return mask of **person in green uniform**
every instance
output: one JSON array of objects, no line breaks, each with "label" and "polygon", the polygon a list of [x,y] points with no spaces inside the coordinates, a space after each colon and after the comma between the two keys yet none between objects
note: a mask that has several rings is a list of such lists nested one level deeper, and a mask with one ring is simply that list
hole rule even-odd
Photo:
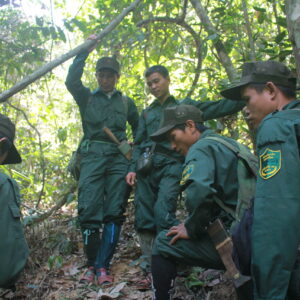
[{"label": "person in green uniform", "polygon": [[[66,85],[79,107],[84,135],[80,148],[82,158],[80,166],[80,175],[78,187],[78,210],[79,220],[82,231],[85,251],[88,267],[80,281],[85,282],[94,282],[96,274],[98,285],[110,283],[114,280],[109,274],[109,265],[119,238],[122,223],[124,219],[124,212],[127,200],[127,185],[125,179],[128,170],[129,162],[121,153],[117,147],[103,130],[103,126],[109,128],[119,141],[126,140],[126,121],[131,125],[133,136],[136,132],[139,118],[137,109],[132,99],[124,95],[115,88],[120,76],[120,65],[114,57],[103,57],[98,60],[96,66],[96,77],[99,87],[93,91],[83,85],[81,79],[85,63],[90,52],[86,51],[78,54],[70,67],[66,81]],[[100,239],[99,230],[103,226],[102,236]]]},{"label": "person in green uniform", "polygon": [[[146,70],[145,75],[146,83],[152,95],[156,98],[152,104],[142,111],[139,121],[139,125],[134,143],[133,157],[126,180],[129,185],[134,185],[137,180],[135,199],[135,227],[139,235],[142,253],[146,263],[146,272],[150,272],[150,264],[151,252],[153,240],[157,233],[174,225],[178,224],[175,214],[177,202],[180,191],[179,183],[182,171],[183,156],[170,148],[170,144],[166,141],[155,143],[149,138],[159,127],[163,114],[163,110],[167,107],[177,106],[182,103],[196,106],[203,111],[203,119],[207,120],[235,113],[243,108],[244,104],[225,99],[218,101],[197,101],[187,98],[181,101],[176,100],[169,92],[170,78],[168,70],[163,66],[159,65],[155,65]],[[146,155],[149,151],[153,152],[152,161],[152,168],[148,173],[140,172],[137,168],[137,162],[141,156]]]},{"label": "person in green uniform", "polygon": [[300,101],[296,99],[296,79],[291,72],[284,64],[274,61],[258,61],[244,64],[240,82],[222,92],[222,95],[231,99],[241,101],[246,101],[246,110],[248,119],[257,132],[256,137],[257,154],[260,162],[260,168],[258,176],[254,206],[254,214],[252,232],[252,272],[254,283],[254,300],[285,300],[287,295],[292,300],[300,299],[300,275],[299,266],[300,224],[299,220],[300,210],[300,203],[299,199],[300,191],[299,177],[300,171]]},{"label": "person in green uniform", "polygon": [[[185,156],[180,185],[185,194],[185,205],[189,216],[181,223],[159,233],[154,244],[152,258],[152,272],[155,295],[155,300],[163,300],[170,299],[172,286],[176,275],[176,263],[194,266],[200,266],[204,268],[225,269],[222,261],[207,231],[207,226],[217,218],[221,219],[224,225],[229,229],[234,221],[233,217],[223,207],[228,207],[235,211],[239,192],[239,185],[244,183],[238,179],[238,156],[231,148],[239,149],[241,146],[250,155],[250,151],[230,138],[218,135],[204,125],[201,111],[190,105],[182,105],[166,108],[164,112],[164,120],[159,130],[151,135],[152,139],[157,142],[169,139],[173,150]],[[255,174],[249,172],[249,177],[252,181],[252,191],[248,194],[250,200],[254,193],[255,188]],[[225,146],[223,141],[231,146]]]},{"label": "person in green uniform", "polygon": [[[20,220],[21,216],[20,209],[20,196],[19,189],[16,182],[11,178],[0,172],[0,255],[0,288],[9,288],[14,289],[14,286],[25,266],[29,252],[28,246],[24,235],[23,228]],[[0,114],[0,165],[21,163],[21,158],[16,148],[13,143],[15,135],[15,126],[8,117]]]}]

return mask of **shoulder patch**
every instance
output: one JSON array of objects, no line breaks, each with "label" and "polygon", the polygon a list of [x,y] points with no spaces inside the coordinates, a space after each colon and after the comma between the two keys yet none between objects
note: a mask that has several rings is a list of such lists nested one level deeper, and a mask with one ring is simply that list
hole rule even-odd
[{"label": "shoulder patch", "polygon": [[260,168],[259,172],[261,177],[264,179],[268,179],[272,177],[278,173],[281,168],[281,150],[272,150],[268,148],[267,148],[261,156],[260,154]]},{"label": "shoulder patch", "polygon": [[180,185],[184,185],[192,173],[194,168],[194,165],[192,164],[188,165],[187,165],[183,171],[181,181],[180,180]]}]

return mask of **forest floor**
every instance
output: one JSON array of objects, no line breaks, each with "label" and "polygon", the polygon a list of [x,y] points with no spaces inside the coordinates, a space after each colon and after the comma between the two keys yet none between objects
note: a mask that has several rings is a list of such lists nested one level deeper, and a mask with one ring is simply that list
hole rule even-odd
[{"label": "forest floor", "polygon": [[[129,202],[126,221],[123,227],[119,245],[112,262],[111,272],[114,277],[114,285],[109,288],[103,289],[95,285],[80,285],[78,281],[85,267],[85,262],[80,231],[76,225],[76,211],[75,204],[65,207],[56,214],[43,222],[26,230],[27,238],[31,253],[25,270],[16,287],[16,291],[0,290],[0,299],[61,300],[78,299],[146,299],[153,299],[151,290],[141,291],[137,289],[137,282],[144,277],[139,265],[140,252],[137,237],[133,227],[133,203]],[[231,283],[222,272],[197,268],[190,268],[176,279],[176,286],[173,299],[192,300],[236,300],[235,293]]]}]

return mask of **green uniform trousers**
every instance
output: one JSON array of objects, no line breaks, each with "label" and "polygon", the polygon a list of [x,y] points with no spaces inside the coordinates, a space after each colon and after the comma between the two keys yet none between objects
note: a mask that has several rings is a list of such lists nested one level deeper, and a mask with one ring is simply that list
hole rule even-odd
[{"label": "green uniform trousers", "polygon": [[178,196],[180,192],[180,187],[179,183],[182,171],[182,164],[174,160],[173,162],[160,166],[154,166],[150,172],[150,173],[145,176],[141,174],[137,173],[137,180],[138,182],[135,197],[135,226],[137,231],[141,231],[145,230],[153,232],[158,232],[163,229],[167,229],[174,225],[178,224],[175,213],[176,209]]},{"label": "green uniform trousers", "polygon": [[[203,234],[200,239],[187,240],[183,239],[177,240],[174,245],[170,245],[169,243],[172,237],[167,237],[166,234],[169,230],[163,230],[157,237],[154,244],[153,249],[153,255],[160,255],[168,259],[173,262],[193,266],[199,266],[204,268],[224,270],[225,268],[217,251],[210,238],[208,234]],[[251,283],[249,283],[240,288],[236,290],[239,300],[247,300],[252,299],[252,292]],[[162,270],[164,269],[164,266],[161,266]]]},{"label": "green uniform trousers", "polygon": [[208,234],[203,234],[203,238],[202,236],[201,239],[193,240],[190,239],[186,240],[183,239],[177,240],[175,244],[171,245],[169,243],[172,237],[167,237],[166,234],[169,230],[164,230],[160,232],[155,241],[153,249],[153,255],[161,255],[172,260],[176,262],[193,266],[200,266],[204,268],[224,269],[224,266],[217,251],[216,250]]},{"label": "green uniform trousers", "polygon": [[115,145],[109,145],[91,142],[88,151],[81,149],[82,156],[81,167],[81,172],[79,182],[78,207],[79,222],[82,228],[89,229],[96,229],[100,228],[102,223],[112,222],[120,225],[124,219],[123,215],[126,207],[127,198],[125,197],[127,186],[125,179],[128,168],[128,161],[123,155],[119,153]]}]

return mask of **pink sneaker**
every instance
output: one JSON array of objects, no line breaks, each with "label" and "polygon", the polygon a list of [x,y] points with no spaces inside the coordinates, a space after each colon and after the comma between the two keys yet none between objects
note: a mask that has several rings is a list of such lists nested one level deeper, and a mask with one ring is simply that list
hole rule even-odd
[{"label": "pink sneaker", "polygon": [[101,268],[96,270],[96,273],[98,285],[103,286],[111,286],[113,283],[113,277],[107,274],[107,270],[105,268]]},{"label": "pink sneaker", "polygon": [[91,266],[87,268],[83,274],[79,281],[79,283],[83,284],[87,284],[94,283],[95,277],[95,268],[92,266]]}]

